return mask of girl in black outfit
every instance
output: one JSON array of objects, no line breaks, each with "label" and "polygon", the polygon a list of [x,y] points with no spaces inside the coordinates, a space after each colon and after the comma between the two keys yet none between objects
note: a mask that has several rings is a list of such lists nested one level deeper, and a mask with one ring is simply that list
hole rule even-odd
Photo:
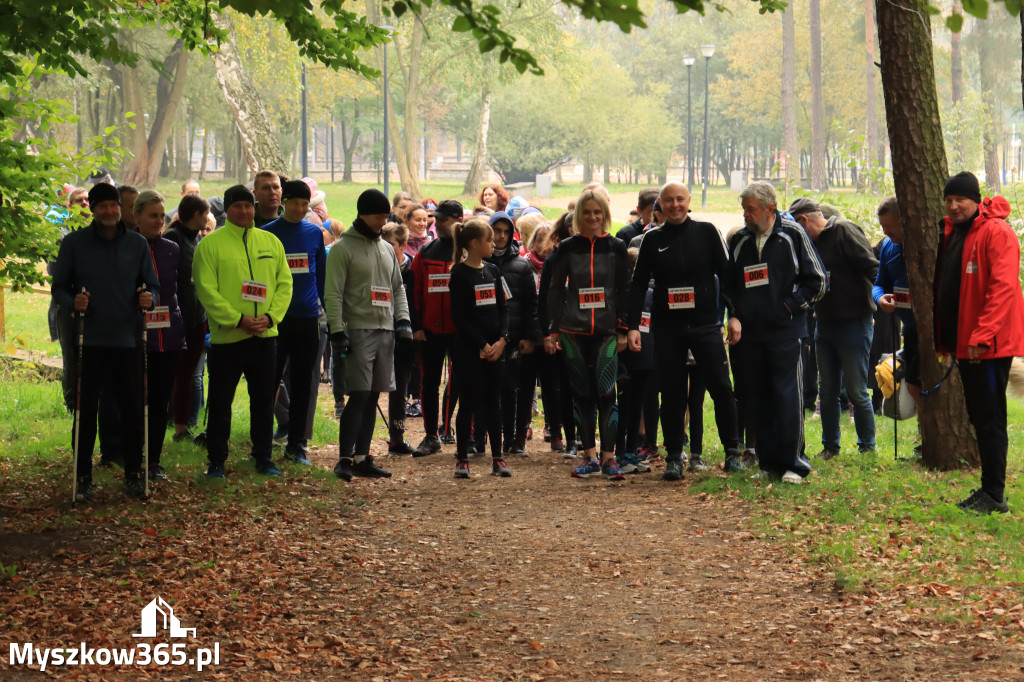
[{"label": "girl in black outfit", "polygon": [[455,374],[459,376],[459,410],[456,419],[456,478],[469,478],[468,449],[470,442],[474,408],[481,406],[485,412],[492,457],[492,475],[510,477],[511,472],[501,456],[501,390],[504,368],[503,356],[509,333],[509,316],[500,270],[494,265],[482,261],[492,255],[494,250],[493,231],[485,222],[476,219],[454,226],[454,265],[450,273],[449,288],[453,323],[457,332],[454,357]]}]

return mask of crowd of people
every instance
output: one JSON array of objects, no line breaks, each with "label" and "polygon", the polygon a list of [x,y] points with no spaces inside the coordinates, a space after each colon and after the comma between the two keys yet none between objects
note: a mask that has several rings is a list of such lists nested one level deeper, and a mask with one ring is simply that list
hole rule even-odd
[{"label": "crowd of people", "polygon": [[[183,184],[180,202],[168,212],[162,194],[101,181],[86,191],[67,187],[66,206],[50,217],[57,223],[87,204],[90,225],[64,234],[52,271],[52,330],[63,346],[65,403],[75,412],[76,494],[80,501],[93,497],[92,457],[98,422],[102,463],[120,462],[128,495],[146,497],[149,482],[167,478],[159,460],[169,423],[175,440],[196,440],[207,448],[209,478],[225,477],[234,390],[244,375],[249,395],[251,458],[259,474],[281,475],[272,457],[278,439],[286,461],[306,466],[321,374],[331,379],[339,427],[337,477],[391,477],[370,452],[382,392],[387,394],[388,453],[426,458],[454,443],[455,478],[470,477],[470,458],[490,452],[492,476],[513,476],[506,457],[527,454],[540,391],[546,448],[574,462],[572,477],[620,480],[661,460],[656,434],[661,421],[665,481],[713,466],[703,447],[703,396],[710,393],[726,473],[757,469],[757,478],[799,485],[813,471],[803,438],[809,366],[814,365],[822,428],[821,460],[840,455],[841,411],[850,409],[860,453],[874,451],[876,403],[870,393],[872,347],[878,345],[880,318],[898,317],[903,329],[902,368],[916,406],[922,405],[921,368],[897,198],[885,198],[876,211],[886,238],[872,247],[862,227],[804,196],[780,209],[772,184],[756,181],[740,193],[744,225],[729,232],[690,216],[690,190],[678,181],[640,191],[634,220],[613,235],[610,197],[603,186],[591,183],[554,222],[495,183],[482,188],[477,206],[366,189],[349,225],[330,217],[317,182],[260,170],[251,186],[237,185],[206,201],[194,180]],[[949,179],[934,289],[937,348],[959,368],[983,463],[981,487],[959,505],[977,513],[1005,512],[1006,386],[1011,358],[1022,353],[1024,306],[1018,275],[1020,247],[1002,197],[982,199],[976,177],[966,172]],[[209,375],[207,430],[196,434],[205,369]],[[405,440],[407,420],[419,418],[426,434],[415,448]]]}]

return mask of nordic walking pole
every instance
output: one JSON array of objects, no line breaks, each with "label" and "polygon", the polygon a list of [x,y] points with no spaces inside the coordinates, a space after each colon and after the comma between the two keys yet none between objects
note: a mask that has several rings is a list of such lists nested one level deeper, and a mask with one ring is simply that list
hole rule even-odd
[{"label": "nordic walking pole", "polygon": [[[78,465],[79,457],[79,440],[81,413],[82,371],[84,336],[84,323],[85,311],[76,312],[78,319],[76,381],[76,398],[73,431],[73,467],[72,506],[77,502]],[[87,294],[84,285],[81,289],[81,294]]]},{"label": "nordic walking pole", "polygon": [[[143,318],[142,337],[142,356],[143,374],[142,378],[143,396],[143,457],[144,495],[147,499],[150,495],[149,482],[149,430],[148,421],[149,411],[148,388],[148,323],[144,312]],[[140,292],[145,293],[148,289],[147,283],[142,283]]]},{"label": "nordic walking pole", "polygon": [[895,381],[896,363],[896,353],[899,347],[897,324],[899,320],[894,310],[893,314],[893,350],[892,361],[894,380],[894,409],[893,413],[894,429],[894,462],[899,462],[898,451],[898,432],[899,410],[899,384]]}]

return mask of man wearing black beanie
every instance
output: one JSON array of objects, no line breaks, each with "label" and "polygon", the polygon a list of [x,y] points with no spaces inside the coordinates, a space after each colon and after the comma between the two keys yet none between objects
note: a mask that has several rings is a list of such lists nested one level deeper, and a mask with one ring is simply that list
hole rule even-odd
[{"label": "man wearing black beanie", "polygon": [[1004,494],[1006,462],[1008,445],[1007,432],[1006,388],[1013,356],[1024,354],[1024,302],[1019,281],[1020,248],[1017,236],[1005,220],[1010,211],[1009,203],[1000,195],[982,200],[977,178],[972,173],[959,173],[947,181],[944,191],[945,218],[943,222],[936,270],[935,301],[936,348],[949,361],[955,359],[961,376],[969,418],[975,430],[982,463],[981,486],[956,506],[977,514],[1006,513],[1008,508]]}]

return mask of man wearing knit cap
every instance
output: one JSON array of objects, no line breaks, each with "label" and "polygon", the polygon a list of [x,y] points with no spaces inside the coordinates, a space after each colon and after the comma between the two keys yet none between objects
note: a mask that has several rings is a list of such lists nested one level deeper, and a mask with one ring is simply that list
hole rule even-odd
[{"label": "man wearing knit cap", "polygon": [[956,506],[977,514],[1006,513],[1008,508],[1004,494],[1007,451],[1006,387],[1013,356],[1024,354],[1024,302],[1019,281],[1020,255],[1019,240],[1005,219],[1010,213],[1009,203],[1001,195],[982,200],[977,178],[971,173],[964,172],[949,178],[944,189],[945,218],[940,225],[942,230],[935,276],[935,303],[936,349],[950,361],[954,358],[960,373],[969,417],[975,429],[982,465],[981,486]]},{"label": "man wearing knit cap", "polygon": [[[88,192],[92,221],[87,227],[71,232],[62,240],[53,270],[51,293],[57,304],[83,317],[84,328],[80,377],[80,407],[78,417],[77,448],[77,502],[92,499],[92,457],[96,434],[100,389],[105,385],[110,389],[120,417],[121,443],[123,450],[126,493],[140,499],[146,492],[141,476],[143,434],[142,425],[141,309],[151,309],[160,287],[146,239],[120,222],[120,200],[117,188],[101,181]],[[141,284],[148,285],[148,291],[141,291]]]},{"label": "man wearing knit cap", "polygon": [[282,217],[265,225],[263,229],[279,238],[285,249],[287,263],[293,279],[293,292],[288,310],[278,326],[276,377],[275,385],[279,385],[284,374],[286,363],[289,368],[288,434],[285,457],[296,463],[310,465],[307,455],[306,428],[311,399],[314,370],[317,361],[319,345],[319,316],[324,297],[326,254],[322,233],[319,227],[305,219],[312,195],[310,187],[302,180],[291,180],[283,184],[282,194],[284,213]]},{"label": "man wearing knit cap", "polygon": [[211,347],[208,357],[209,375],[208,478],[224,478],[231,426],[231,407],[238,382],[244,374],[247,381],[250,404],[251,455],[260,474],[281,475],[271,460],[278,327],[290,306],[293,284],[282,242],[270,232],[254,228],[255,197],[243,184],[225,190],[226,224],[200,241],[194,256],[193,271],[197,295],[208,315]]},{"label": "man wearing knit cap", "polygon": [[875,430],[874,409],[868,389],[868,365],[873,336],[873,314],[876,306],[870,292],[878,270],[878,262],[860,226],[840,216],[825,217],[819,205],[810,197],[800,197],[790,205],[789,212],[814,243],[829,276],[829,290],[815,305],[816,324],[814,334],[815,352],[820,379],[822,437],[822,449],[818,456],[827,460],[840,454],[840,404],[841,382],[845,384],[853,409],[858,449],[862,454],[875,450]]},{"label": "man wearing knit cap", "polygon": [[400,265],[390,244],[381,240],[381,230],[387,221],[392,205],[380,190],[370,189],[363,192],[357,200],[357,216],[350,230],[343,233],[331,250],[327,262],[325,300],[332,345],[345,355],[345,374],[349,399],[341,417],[339,429],[339,460],[333,472],[347,482],[353,477],[386,478],[392,474],[377,466],[370,451],[379,394],[395,390],[394,355],[396,343],[412,344],[412,332]]}]

